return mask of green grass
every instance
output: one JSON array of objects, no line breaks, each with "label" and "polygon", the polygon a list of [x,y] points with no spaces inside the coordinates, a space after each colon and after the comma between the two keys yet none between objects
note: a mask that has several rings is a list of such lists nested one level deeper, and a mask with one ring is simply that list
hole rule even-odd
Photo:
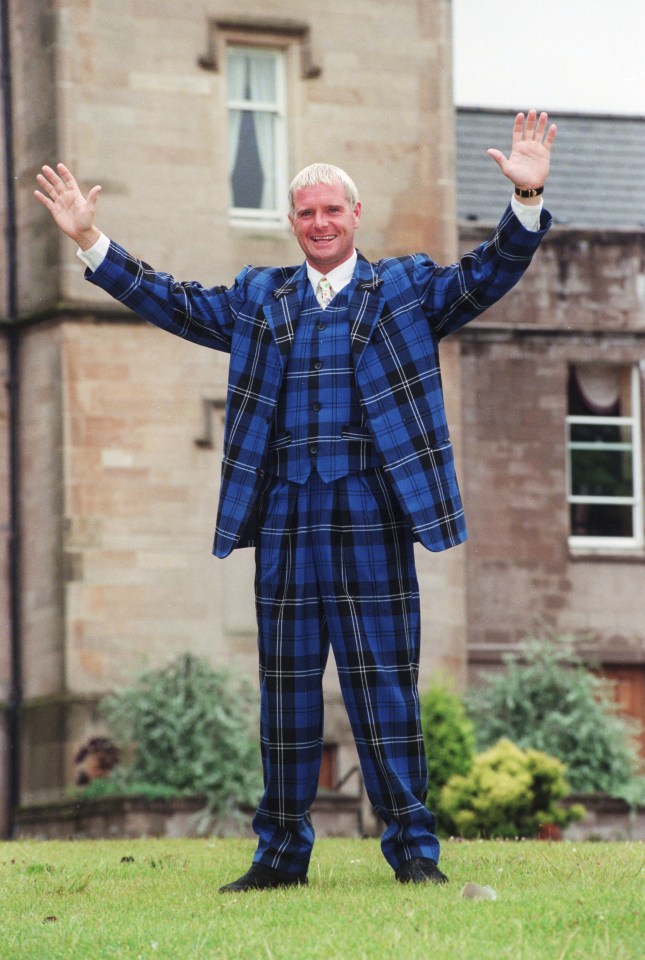
[{"label": "green grass", "polygon": [[[452,881],[446,886],[403,886],[395,882],[375,840],[321,840],[316,844],[308,888],[218,896],[217,887],[246,871],[255,845],[249,840],[211,839],[10,843],[0,844],[0,960],[238,960],[421,960],[575,960],[641,960],[645,953],[645,845],[638,843],[445,842],[441,865]],[[468,901],[459,895],[467,881],[494,887],[496,901]]]}]

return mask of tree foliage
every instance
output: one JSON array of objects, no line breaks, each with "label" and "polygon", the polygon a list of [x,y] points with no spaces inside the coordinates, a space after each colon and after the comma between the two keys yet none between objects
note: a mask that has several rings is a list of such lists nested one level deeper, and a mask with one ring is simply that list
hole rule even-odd
[{"label": "tree foliage", "polygon": [[111,731],[122,747],[130,746],[132,753],[131,761],[115,771],[114,779],[122,788],[135,790],[144,784],[146,793],[159,796],[204,795],[212,809],[225,812],[245,804],[256,804],[263,788],[257,737],[258,709],[256,693],[247,681],[229,670],[215,670],[206,662],[190,655],[184,655],[163,669],[145,672],[128,688],[107,697],[100,706]]},{"label": "tree foliage", "polygon": [[475,756],[470,772],[465,776],[453,776],[441,791],[441,811],[454,825],[457,833],[466,838],[492,838],[535,837],[542,824],[555,824],[562,827],[584,815],[584,808],[575,805],[568,809],[560,806],[558,802],[569,794],[569,787],[564,778],[564,765],[555,758],[536,750],[523,750],[505,738],[487,751]]},{"label": "tree foliage", "polygon": [[472,764],[475,740],[472,722],[467,715],[461,698],[442,683],[435,682],[420,698],[421,718],[429,778],[429,787],[426,802],[429,809],[438,814],[441,789],[454,774],[467,774]]},{"label": "tree foliage", "polygon": [[526,642],[521,653],[504,657],[507,669],[503,674],[488,674],[486,686],[470,691],[467,697],[467,709],[475,725],[478,749],[485,749],[503,737],[509,738],[521,747],[544,751],[566,763],[568,780],[573,790],[581,792],[604,792],[614,795],[621,795],[633,780],[638,768],[638,756],[633,737],[635,727],[620,714],[612,694],[612,683],[591,672],[576,653],[571,638],[554,637],[549,639],[531,639]]}]

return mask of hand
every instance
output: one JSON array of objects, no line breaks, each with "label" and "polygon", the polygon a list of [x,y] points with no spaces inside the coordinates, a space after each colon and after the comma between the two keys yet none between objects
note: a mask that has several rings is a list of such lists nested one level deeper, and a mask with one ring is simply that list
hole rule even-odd
[{"label": "hand", "polygon": [[67,235],[76,241],[82,250],[88,250],[98,239],[101,233],[95,225],[97,202],[101,187],[97,185],[84,197],[74,177],[64,164],[58,163],[57,172],[48,166],[44,166],[36,178],[43,191],[35,190],[35,196],[49,211],[59,228]]},{"label": "hand", "polygon": [[495,160],[503,174],[517,187],[521,189],[537,188],[543,186],[549,172],[551,147],[555,139],[557,129],[555,124],[551,124],[547,130],[548,114],[543,112],[537,117],[537,112],[532,109],[525,118],[523,113],[518,113],[515,120],[512,137],[512,149],[508,159],[500,150],[490,149],[486,152]]}]

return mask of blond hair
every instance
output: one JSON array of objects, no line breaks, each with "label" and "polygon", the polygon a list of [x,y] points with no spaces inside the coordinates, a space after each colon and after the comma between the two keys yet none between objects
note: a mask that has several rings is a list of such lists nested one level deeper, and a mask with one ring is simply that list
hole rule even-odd
[{"label": "blond hair", "polygon": [[339,183],[343,186],[346,198],[352,210],[356,207],[358,200],[358,193],[355,183],[347,173],[339,167],[325,163],[313,163],[303,169],[294,177],[289,188],[288,198],[291,216],[295,215],[294,195],[297,190],[322,184],[331,185]]}]

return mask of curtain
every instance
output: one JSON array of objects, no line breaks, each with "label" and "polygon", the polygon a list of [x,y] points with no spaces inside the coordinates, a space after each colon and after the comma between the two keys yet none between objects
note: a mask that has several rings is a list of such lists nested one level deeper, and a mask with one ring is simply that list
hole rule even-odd
[{"label": "curtain", "polygon": [[[273,111],[254,111],[254,117],[256,138],[263,178],[261,209],[272,209],[276,208],[274,157],[274,123],[275,115]],[[275,104],[275,57],[257,56],[249,58],[249,77],[250,99],[255,103]]]},{"label": "curtain", "polygon": [[[229,51],[228,60],[228,99],[240,101],[245,99],[246,79],[246,57]],[[228,130],[229,140],[229,176],[232,176],[237,156],[242,115],[242,110],[229,110],[229,126]]]},{"label": "curtain", "polygon": [[578,388],[582,397],[592,413],[599,415],[610,415],[615,408],[621,396],[621,389],[622,367],[605,364],[582,364],[575,367],[574,372]]}]

